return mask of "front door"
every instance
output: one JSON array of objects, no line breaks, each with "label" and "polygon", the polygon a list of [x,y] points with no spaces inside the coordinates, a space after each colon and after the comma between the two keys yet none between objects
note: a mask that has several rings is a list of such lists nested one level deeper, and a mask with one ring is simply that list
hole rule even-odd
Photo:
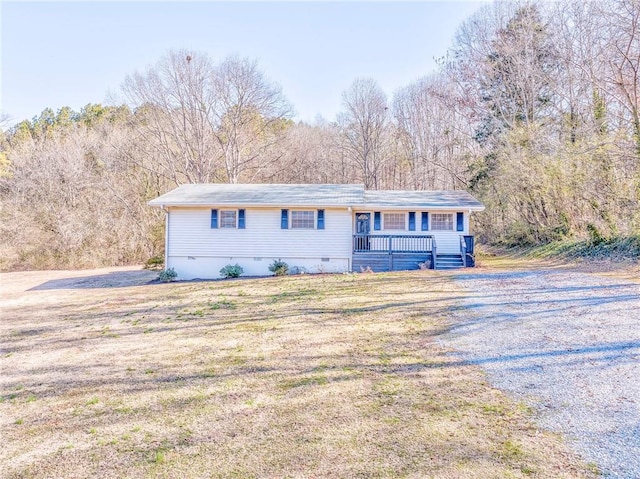
[{"label": "front door", "polygon": [[355,213],[356,223],[356,227],[355,250],[358,251],[368,251],[370,248],[370,242],[369,238],[370,228],[370,213]]}]

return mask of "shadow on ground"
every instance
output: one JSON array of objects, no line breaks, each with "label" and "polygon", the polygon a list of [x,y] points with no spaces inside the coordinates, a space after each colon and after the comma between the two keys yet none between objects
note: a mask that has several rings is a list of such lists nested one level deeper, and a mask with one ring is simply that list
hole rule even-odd
[{"label": "shadow on ground", "polygon": [[146,270],[136,270],[134,271],[121,271],[89,276],[84,276],[69,278],[53,279],[31,288],[27,291],[53,290],[60,289],[89,289],[112,288],[119,288],[146,285],[157,279],[158,272]]}]

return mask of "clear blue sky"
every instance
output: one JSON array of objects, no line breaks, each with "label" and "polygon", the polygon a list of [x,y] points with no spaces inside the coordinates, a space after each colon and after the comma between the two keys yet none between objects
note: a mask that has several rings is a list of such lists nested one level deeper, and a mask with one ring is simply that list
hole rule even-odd
[{"label": "clear blue sky", "polygon": [[313,121],[317,114],[332,121],[341,107],[341,93],[359,76],[374,77],[389,96],[398,88],[434,71],[434,58],[445,54],[460,23],[482,5],[477,1],[367,2],[105,2],[24,2],[0,0],[2,58],[0,111],[10,115],[14,121],[30,119],[47,107],[57,110],[66,105],[78,110],[87,103],[106,103],[112,94],[118,94],[125,75],[144,69],[154,63],[169,49],[185,48],[207,53],[217,60],[233,53],[257,59],[261,69],[272,80],[280,84],[297,111],[297,119]]}]

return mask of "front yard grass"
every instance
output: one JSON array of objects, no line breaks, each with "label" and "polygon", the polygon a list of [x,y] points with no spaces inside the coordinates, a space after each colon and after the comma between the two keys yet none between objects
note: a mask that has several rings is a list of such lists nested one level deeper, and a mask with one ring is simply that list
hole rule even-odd
[{"label": "front yard grass", "polygon": [[3,445],[0,454],[0,470],[9,478],[27,477],[342,478],[558,478],[595,477],[593,472],[568,451],[559,438],[537,430],[530,420],[531,412],[488,385],[480,369],[463,363],[436,343],[436,337],[448,328],[448,311],[464,293],[455,289],[446,272],[421,271],[383,274],[319,275],[193,283],[158,284],[133,287],[25,292],[29,300],[3,310],[0,406]]}]

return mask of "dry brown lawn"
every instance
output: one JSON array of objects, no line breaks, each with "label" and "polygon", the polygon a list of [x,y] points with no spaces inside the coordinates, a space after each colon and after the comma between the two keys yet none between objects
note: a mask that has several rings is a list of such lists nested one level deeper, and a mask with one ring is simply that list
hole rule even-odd
[{"label": "dry brown lawn", "polygon": [[555,436],[535,430],[528,409],[488,386],[480,369],[462,363],[436,343],[437,336],[448,327],[448,314],[463,293],[455,289],[447,273],[428,271],[382,274],[324,275],[147,285],[148,273],[121,269],[116,272],[16,273],[1,275],[3,285],[0,419],[2,434],[0,469],[6,477],[73,478],[77,477],[294,478],[569,478],[594,476]]}]

